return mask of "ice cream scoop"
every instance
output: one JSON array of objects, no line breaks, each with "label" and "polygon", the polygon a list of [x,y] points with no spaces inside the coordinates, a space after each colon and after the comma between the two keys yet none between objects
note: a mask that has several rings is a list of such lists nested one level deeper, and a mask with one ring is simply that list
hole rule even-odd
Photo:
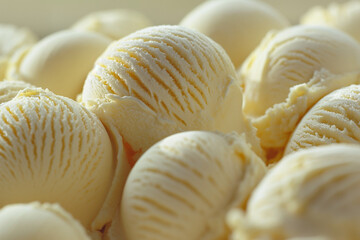
[{"label": "ice cream scoop", "polygon": [[244,208],[251,192],[266,172],[266,167],[262,160],[251,150],[251,146],[247,143],[244,134],[240,135],[235,133],[229,134],[201,131],[189,131],[172,135],[155,144],[143,154],[130,173],[125,186],[121,207],[121,215],[126,235],[125,239],[131,240],[138,239],[170,239],[175,240],[226,239],[227,231],[225,224],[225,216],[229,207]]},{"label": "ice cream scoop", "polygon": [[288,28],[281,31],[269,33],[255,51],[252,52],[240,70],[240,75],[244,82],[244,112],[250,116],[257,117],[265,114],[266,110],[275,104],[283,102],[287,97],[292,86],[308,82],[313,76],[315,71],[324,68],[335,74],[339,74],[360,69],[360,44],[348,35],[338,30],[329,27],[321,26],[307,26],[301,25]]},{"label": "ice cream scoop", "polygon": [[72,240],[90,240],[90,237],[86,233],[84,227],[58,204],[53,204],[33,202],[28,204],[14,204],[3,207],[0,211],[0,239],[13,240]]},{"label": "ice cream scoop", "polygon": [[15,97],[20,91],[25,89],[27,88],[31,88],[35,87],[26,82],[20,81],[13,81],[3,80],[5,81],[0,81],[0,104],[9,101]]},{"label": "ice cream scoop", "polygon": [[112,10],[107,10],[96,12],[91,13],[78,20],[72,27],[72,29],[89,31],[99,33],[114,40],[117,40],[131,33],[141,29],[152,25],[150,20],[145,16],[141,13],[134,10],[126,9],[110,9]]},{"label": "ice cream scoop", "polygon": [[332,3],[326,7],[324,6],[317,6],[312,8],[307,12],[303,15],[300,22],[307,25],[324,25],[333,27],[341,30],[347,33],[353,37],[360,42],[360,31],[359,27],[360,21],[360,1],[350,1],[343,3]]},{"label": "ice cream scoop", "polygon": [[9,24],[0,24],[0,82],[5,76],[9,58],[15,54],[17,50],[22,49],[20,48],[28,47],[36,43],[38,39],[34,33],[28,29]]},{"label": "ice cream scoop", "polygon": [[286,156],[266,175],[254,191],[248,203],[246,216],[237,225],[239,230],[243,232],[248,239],[259,239],[261,235],[265,239],[284,239],[292,237],[299,237],[322,236],[331,239],[359,239],[360,231],[358,227],[360,223],[360,196],[358,188],[360,181],[360,163],[359,159],[360,149],[359,145],[345,144],[331,144],[302,150]]},{"label": "ice cream scoop", "polygon": [[38,201],[42,202],[59,203],[89,230],[100,230],[106,223],[110,222],[114,209],[108,206],[112,201],[116,201],[116,196],[112,195],[112,181],[115,175],[116,163],[114,159],[110,139],[103,125],[96,116],[78,103],[68,98],[56,95],[51,92],[36,88],[27,88],[18,93],[12,100],[0,104],[0,163],[2,167],[0,173],[0,207],[13,203]]},{"label": "ice cream scoop", "polygon": [[243,118],[241,109],[242,103],[242,91],[234,67],[226,53],[218,44],[199,32],[180,26],[156,26],[140,30],[112,43],[97,61],[87,78],[84,85],[81,103],[96,114],[108,128],[116,129],[121,136],[128,154],[132,163],[147,149],[156,142],[174,133],[189,130],[210,130],[247,132],[250,140],[254,147],[260,152],[257,141],[247,120]]},{"label": "ice cream scoop", "polygon": [[6,75],[8,79],[22,80],[30,83],[36,86],[49,89],[55,93],[64,96],[75,99],[77,94],[81,93],[84,82],[88,73],[92,68],[96,59],[105,49],[111,41],[109,38],[95,33],[70,30],[64,30],[50,35],[44,38],[31,48],[21,61],[17,62],[16,70],[12,70],[10,75]]},{"label": "ice cream scoop", "polygon": [[275,9],[265,3],[258,1],[236,0],[216,0],[214,1],[205,1],[194,9],[183,18],[180,25],[196,30],[203,33],[211,38],[222,46],[230,57],[236,68],[238,68],[246,58],[256,47],[269,30],[276,29],[280,30],[290,25],[287,19]]},{"label": "ice cream scoop", "polygon": [[306,148],[334,143],[349,143],[360,144],[360,85],[352,85],[337,90],[327,95],[317,102],[306,114],[302,119],[294,131],[286,146],[285,153],[286,154]]}]

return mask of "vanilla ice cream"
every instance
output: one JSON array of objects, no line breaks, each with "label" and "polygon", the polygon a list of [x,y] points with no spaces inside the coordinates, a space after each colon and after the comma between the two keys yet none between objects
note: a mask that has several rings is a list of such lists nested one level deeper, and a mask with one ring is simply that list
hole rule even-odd
[{"label": "vanilla ice cream", "polygon": [[285,155],[298,150],[304,148],[334,143],[349,143],[360,144],[360,85],[352,85],[347,87],[334,91],[323,98],[308,111],[296,128],[289,141],[285,150]]},{"label": "vanilla ice cream", "polygon": [[228,233],[225,224],[225,216],[230,207],[244,208],[251,192],[264,175],[266,171],[265,163],[251,150],[251,146],[247,143],[244,134],[240,135],[234,133],[225,135],[218,133],[202,131],[188,131],[170,136],[157,143],[142,155],[130,173],[124,189],[121,210],[121,215],[127,240],[143,239],[172,240],[178,240],[225,239]]},{"label": "vanilla ice cream", "polygon": [[19,93],[19,91],[23,90],[27,88],[31,88],[35,87],[26,82],[20,81],[13,81],[3,80],[5,81],[0,81],[0,104],[11,100],[12,99]]},{"label": "vanilla ice cream", "polygon": [[84,82],[88,73],[92,68],[96,59],[105,49],[111,41],[110,39],[97,33],[85,32],[70,30],[64,30],[50,35],[44,38],[31,48],[25,56],[21,60],[17,62],[18,66],[7,75],[7,79],[16,79],[28,82],[36,86],[49,89],[55,93],[64,96],[75,99],[77,94],[81,93]]},{"label": "vanilla ice cream", "polygon": [[72,27],[74,29],[94,32],[102,34],[114,40],[117,40],[131,33],[141,29],[152,25],[151,21],[145,16],[141,13],[137,11],[128,9],[111,9],[97,12],[93,12],[85,16],[77,21]]},{"label": "vanilla ice cream", "polygon": [[238,229],[243,232],[247,239],[261,239],[260,235],[268,237],[263,239],[284,239],[294,237],[322,236],[332,239],[360,239],[360,233],[359,227],[360,221],[360,195],[358,189],[360,182],[360,163],[359,159],[360,151],[359,145],[343,144],[334,144],[302,150],[286,156],[266,175],[254,191],[248,202],[246,217],[242,218],[238,225]]},{"label": "vanilla ice cream", "polygon": [[112,43],[97,61],[93,69],[89,74],[85,82],[82,94],[82,102],[87,108],[96,113],[105,125],[110,128],[116,129],[123,138],[122,140],[132,163],[148,148],[161,139],[174,133],[189,130],[217,130],[225,132],[235,131],[248,133],[249,138],[255,149],[260,152],[256,138],[251,136],[253,132],[248,121],[244,119],[241,111],[242,101],[242,91],[233,65],[223,49],[211,39],[200,33],[180,26],[157,26],[143,29]]},{"label": "vanilla ice cream", "polygon": [[360,31],[359,27],[360,21],[360,1],[350,1],[343,3],[332,3],[326,7],[322,6],[316,6],[311,9],[306,13],[302,17],[300,22],[303,24],[327,25],[341,30],[347,33],[353,37],[360,42]]},{"label": "vanilla ice cream", "polygon": [[23,48],[28,47],[36,43],[38,39],[34,33],[28,29],[9,24],[0,24],[0,82],[5,76],[9,59],[19,50]]},{"label": "vanilla ice cream", "polygon": [[81,224],[68,213],[58,204],[53,204],[33,202],[28,204],[14,204],[3,207],[0,211],[0,239],[13,240],[72,240],[90,240],[90,237],[88,237],[85,230]]},{"label": "vanilla ice cream", "polygon": [[115,172],[116,163],[114,162],[111,143],[108,134],[98,118],[93,114],[76,102],[68,98],[56,95],[50,92],[36,88],[27,88],[18,93],[12,100],[0,104],[0,163],[2,167],[0,173],[0,207],[13,203],[37,201],[55,203],[59,203],[89,230],[100,230],[111,218],[114,210],[103,205],[117,197],[110,198],[108,192],[113,189],[111,185]]},{"label": "vanilla ice cream", "polygon": [[256,47],[269,30],[276,29],[280,30],[289,26],[290,24],[286,18],[276,10],[269,5],[258,1],[238,0],[215,0],[213,1],[205,1],[186,15],[180,23],[180,25],[199,31],[210,37],[222,46],[230,57],[236,68],[238,68],[246,58]]}]

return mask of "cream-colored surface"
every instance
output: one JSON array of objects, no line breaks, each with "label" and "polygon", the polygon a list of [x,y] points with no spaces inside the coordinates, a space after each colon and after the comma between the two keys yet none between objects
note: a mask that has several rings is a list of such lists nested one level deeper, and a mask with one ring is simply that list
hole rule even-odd
[{"label": "cream-colored surface", "polygon": [[57,204],[53,204],[33,202],[28,204],[15,204],[6,206],[0,210],[0,239],[9,240],[77,240],[90,240],[81,224],[76,220],[59,205]]},{"label": "cream-colored surface", "polygon": [[359,159],[360,151],[359,145],[336,144],[307,149],[288,155],[279,162],[263,179],[254,191],[248,202],[247,213],[245,217],[241,218],[237,228],[247,239],[257,239],[261,236],[276,240],[294,237],[323,236],[332,239],[359,239],[360,235],[359,227],[360,222],[359,211],[360,195],[358,189],[360,182],[360,163]]},{"label": "cream-colored surface", "polygon": [[317,102],[323,97],[335,90],[353,84],[360,84],[360,71],[351,72],[344,74],[333,74],[323,68],[319,71],[315,71],[314,75],[309,82],[297,85],[291,88],[288,97],[284,102],[274,105],[272,108],[268,109],[265,115],[253,120],[253,125],[258,129],[257,134],[261,141],[261,145],[266,153],[268,162],[277,162],[282,156],[287,143],[291,135],[302,118],[316,102]]},{"label": "cream-colored surface", "polygon": [[22,81],[13,81],[3,80],[5,81],[0,81],[0,104],[3,103],[7,102],[13,99],[19,92],[19,91],[23,90],[27,88],[31,88],[34,87],[30,84]]},{"label": "cream-colored surface", "polygon": [[111,41],[109,38],[96,33],[75,31],[68,30],[55,33],[46,37],[33,46],[23,58],[21,62],[17,62],[18,65],[16,70],[11,71],[7,78],[23,80],[36,86],[49,89],[55,93],[64,96],[74,99],[81,91],[88,72],[91,70],[96,59],[105,49]]},{"label": "cream-colored surface", "polygon": [[244,119],[240,109],[242,105],[242,94],[235,70],[229,58],[221,47],[209,38],[202,34],[180,26],[157,26],[144,29],[139,31],[111,44],[98,60],[86,80],[82,94],[82,103],[98,115],[104,123],[115,127],[127,144],[127,148],[135,160],[147,149],[156,142],[174,133],[189,130],[210,130],[248,132],[255,149],[259,150],[255,137],[251,137],[253,133],[248,121]]},{"label": "cream-colored surface", "polygon": [[321,26],[307,26],[302,25],[291,27],[281,31],[269,33],[255,51],[248,57],[240,71],[240,77],[243,79],[245,87],[244,92],[244,112],[250,116],[257,117],[265,114],[266,110],[275,104],[283,102],[287,97],[292,86],[307,82],[312,78],[315,71],[324,68],[335,74],[344,73],[360,69],[360,44],[346,34],[338,30],[329,27]]},{"label": "cream-colored surface", "polygon": [[123,222],[127,240],[143,239],[174,240],[226,239],[227,231],[224,220],[228,209],[232,207],[244,208],[247,200],[253,189],[265,174],[266,168],[262,160],[251,150],[251,146],[246,141],[245,136],[234,133],[228,135],[217,133],[201,131],[190,131],[169,136],[153,146],[144,153],[132,170],[125,185],[121,208]]},{"label": "cream-colored surface", "polygon": [[95,12],[89,14],[78,20],[72,27],[73,29],[80,30],[89,31],[99,33],[114,40],[117,40],[131,33],[141,29],[152,25],[151,21],[144,15],[134,10],[126,9],[114,9],[110,10]]},{"label": "cream-colored surface", "polygon": [[334,91],[323,98],[304,116],[293,133],[289,141],[285,150],[285,155],[304,148],[306,148],[334,143],[347,143],[360,144],[360,85],[353,85]]},{"label": "cream-colored surface", "polygon": [[222,46],[230,57],[236,68],[240,67],[242,63],[246,58],[256,47],[269,30],[275,29],[279,30],[289,26],[290,24],[286,18],[270,6],[264,3],[256,1],[240,0],[214,0],[212,1],[207,1],[195,8],[183,18],[179,25],[199,31],[203,33],[211,38]]},{"label": "cream-colored surface", "polygon": [[341,4],[339,3],[333,3],[325,7],[318,6],[311,9],[302,17],[300,22],[303,24],[316,25],[325,25],[337,28],[347,33],[353,37],[360,42],[360,30],[359,26],[360,22],[360,1],[350,1]]},{"label": "cream-colored surface", "polygon": [[36,43],[38,39],[36,35],[30,30],[26,28],[21,27],[9,24],[4,24],[0,23],[0,81],[4,79],[7,70],[8,64],[9,59],[20,49],[24,47],[30,46]]},{"label": "cream-colored surface", "polygon": [[[87,228],[91,230],[100,230],[105,222],[90,226],[98,214],[108,194],[114,174],[114,167],[111,143],[106,130],[96,116],[76,102],[64,97],[58,96],[48,91],[31,88],[27,88],[17,94],[15,98],[0,105],[0,163],[2,167],[0,182],[0,193],[1,197],[0,206],[4,206],[11,203],[36,201],[45,202],[58,202]],[[108,216],[113,214],[114,209],[107,211]]]}]

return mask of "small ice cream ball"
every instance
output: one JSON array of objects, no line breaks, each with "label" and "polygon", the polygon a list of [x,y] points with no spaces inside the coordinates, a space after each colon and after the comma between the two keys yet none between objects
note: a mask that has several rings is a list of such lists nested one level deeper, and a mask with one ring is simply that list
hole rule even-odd
[{"label": "small ice cream ball", "polygon": [[347,143],[360,144],[360,85],[352,85],[337,90],[327,95],[318,101],[305,115],[297,126],[287,144],[284,155],[296,151],[306,148],[334,143]]},{"label": "small ice cream ball", "polygon": [[227,239],[228,231],[225,224],[225,217],[229,208],[245,208],[248,197],[257,184],[266,173],[266,167],[262,160],[251,150],[251,146],[247,143],[244,134],[240,135],[236,133],[224,134],[216,132],[198,131],[189,131],[172,135],[155,144],[142,155],[130,173],[125,186],[121,206],[121,216],[126,239],[131,240],[139,239],[176,240]]},{"label": "small ice cream ball", "polygon": [[337,74],[345,73],[360,69],[360,44],[347,34],[339,30],[324,26],[301,25],[288,28],[281,31],[274,31],[269,33],[247,59],[240,70],[239,73],[244,85],[244,111],[248,116],[257,117],[264,115],[267,110],[275,104],[283,102],[287,97],[291,87],[307,82],[313,77],[314,72],[323,68],[328,70],[332,73]]},{"label": "small ice cream ball", "polygon": [[6,74],[9,59],[19,50],[25,47],[31,46],[38,41],[38,37],[30,30],[26,28],[21,27],[9,24],[0,24],[0,81],[3,80]]},{"label": "small ice cream ball", "polygon": [[42,202],[59,203],[90,231],[100,230],[106,223],[110,222],[114,210],[108,202],[116,201],[116,197],[112,196],[112,180],[116,174],[111,142],[106,130],[96,115],[89,111],[78,103],[70,99],[39,88],[27,88],[18,92],[14,98],[0,105],[0,163],[2,167],[0,173],[0,207],[14,203],[38,201]]},{"label": "small ice cream ball", "polygon": [[110,44],[111,40],[106,37],[96,33],[71,30],[66,30],[54,33],[42,39],[20,58],[21,60],[16,63],[16,70],[12,70],[11,74],[7,74],[8,79],[22,80],[30,83],[38,87],[47,88],[53,92],[60,95],[75,99],[77,94],[81,93],[84,82],[88,73],[92,68],[96,59],[106,48]]},{"label": "small ice cream ball", "polygon": [[140,155],[156,142],[172,134],[188,130],[216,130],[224,132],[234,131],[247,133],[252,144],[260,155],[261,151],[252,127],[247,119],[243,117],[241,109],[242,103],[242,90],[233,65],[223,48],[205,35],[193,30],[179,26],[164,26],[147,27],[112,43],[102,55],[97,60],[94,67],[87,77],[80,100],[83,105],[95,113],[109,129],[115,129],[121,137],[132,164],[138,159]]},{"label": "small ice cream ball", "polygon": [[41,203],[36,202],[25,204],[14,204],[8,205],[0,209],[0,239],[13,240],[87,240],[91,240],[87,234],[85,228],[58,204]]},{"label": "small ice cream ball", "polygon": [[215,0],[211,1],[206,1],[194,9],[181,20],[180,25],[196,30],[203,33],[221,45],[230,57],[236,68],[240,67],[243,62],[246,58],[256,47],[269,30],[275,29],[279,30],[288,27],[290,24],[286,18],[280,13],[269,5],[258,1],[236,0]]},{"label": "small ice cream ball", "polygon": [[312,25],[323,25],[330,26],[336,28],[345,32],[360,42],[360,31],[359,27],[360,23],[360,1],[350,1],[343,3],[332,3],[326,7],[321,6],[317,6],[312,8],[302,16],[301,20],[301,24]]},{"label": "small ice cream ball", "polygon": [[359,191],[360,177],[360,146],[353,144],[330,144],[301,150],[286,156],[268,172],[253,192],[248,202],[246,215],[237,217],[239,231],[249,239],[257,239],[261,236],[265,239],[285,239],[293,237],[302,237],[321,236],[331,239],[360,239],[360,233],[360,196]]},{"label": "small ice cream ball", "polygon": [[126,9],[110,9],[112,10],[107,10],[96,12],[91,13],[78,20],[72,27],[72,29],[88,31],[95,32],[103,35],[114,40],[117,40],[127,35],[143,28],[148,27],[152,25],[151,21],[143,14],[134,10]]}]

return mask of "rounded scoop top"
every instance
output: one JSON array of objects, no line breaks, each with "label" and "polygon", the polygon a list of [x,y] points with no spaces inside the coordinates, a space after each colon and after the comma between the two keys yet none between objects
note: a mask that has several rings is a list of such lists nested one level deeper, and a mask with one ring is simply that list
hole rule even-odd
[{"label": "rounded scoop top", "polygon": [[76,220],[58,204],[53,204],[33,202],[28,204],[13,204],[3,207],[0,211],[0,239],[13,240],[70,240],[90,240],[90,237],[88,237],[85,230],[81,224]]},{"label": "rounded scoop top", "polygon": [[105,129],[97,117],[75,101],[37,88],[28,88],[18,93],[11,101],[0,104],[0,163],[2,167],[0,173],[0,207],[11,203],[36,201],[45,202],[58,202],[87,228],[90,229],[90,225],[97,215],[107,195],[113,175],[113,162],[112,149],[109,137]]}]

